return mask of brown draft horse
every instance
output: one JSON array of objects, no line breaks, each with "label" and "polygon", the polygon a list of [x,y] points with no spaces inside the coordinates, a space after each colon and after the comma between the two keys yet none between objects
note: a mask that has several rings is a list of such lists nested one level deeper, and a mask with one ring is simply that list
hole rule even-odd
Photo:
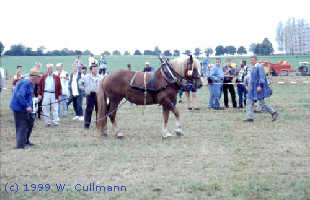
[{"label": "brown draft horse", "polygon": [[202,87],[202,83],[200,73],[200,62],[191,56],[187,57],[174,59],[170,61],[164,57],[160,57],[161,63],[161,67],[154,72],[137,72],[125,70],[120,70],[112,73],[101,80],[99,87],[97,96],[98,100],[98,106],[97,125],[99,132],[102,136],[107,136],[107,114],[112,122],[113,133],[114,131],[116,138],[122,138],[123,134],[118,130],[115,118],[118,106],[122,99],[125,98],[130,102],[134,103],[137,105],[147,105],[158,104],[162,105],[164,121],[163,128],[163,138],[171,137],[173,135],[167,130],[167,125],[170,111],[172,111],[176,118],[176,127],[175,131],[178,136],[182,136],[182,131],[180,121],[180,115],[178,110],[176,107],[177,93],[181,87],[192,86],[198,88]]}]

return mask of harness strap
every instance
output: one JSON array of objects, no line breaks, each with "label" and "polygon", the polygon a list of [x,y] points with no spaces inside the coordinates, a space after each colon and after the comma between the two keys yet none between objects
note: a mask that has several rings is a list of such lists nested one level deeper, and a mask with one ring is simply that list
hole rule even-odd
[{"label": "harness strap", "polygon": [[146,72],[144,72],[144,103],[143,114],[144,116],[144,111],[146,103],[147,87],[146,89]]}]

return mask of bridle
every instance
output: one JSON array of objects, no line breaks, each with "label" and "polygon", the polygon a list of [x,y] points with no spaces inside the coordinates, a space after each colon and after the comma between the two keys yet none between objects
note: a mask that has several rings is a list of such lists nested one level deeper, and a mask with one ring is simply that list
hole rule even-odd
[{"label": "bridle", "polygon": [[159,58],[161,62],[161,70],[164,75],[165,75],[166,79],[170,84],[175,83],[177,83],[180,87],[184,87],[189,85],[193,85],[193,79],[199,79],[197,78],[193,78],[193,60],[191,56],[188,60],[187,58],[187,64],[185,74],[185,76],[182,76],[174,70],[169,62],[168,58],[164,57],[165,56],[160,56]]}]

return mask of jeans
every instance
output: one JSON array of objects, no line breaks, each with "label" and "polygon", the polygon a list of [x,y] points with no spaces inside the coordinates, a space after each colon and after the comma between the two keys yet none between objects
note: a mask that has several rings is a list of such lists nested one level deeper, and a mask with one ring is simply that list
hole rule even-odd
[{"label": "jeans", "polygon": [[209,84],[208,83],[209,95],[210,93],[208,105],[209,108],[213,108],[214,106],[214,91],[213,86],[215,85]]},{"label": "jeans", "polygon": [[29,139],[32,131],[34,120],[33,116],[31,116],[31,113],[20,112],[18,111],[13,111],[14,118],[16,130],[16,146],[17,148],[21,148],[25,147],[26,144],[29,144]]},{"label": "jeans", "polygon": [[67,102],[68,100],[66,95],[60,95],[61,99],[61,100],[58,105],[58,115],[60,118],[60,110],[62,110],[62,115],[64,118],[67,114],[68,106],[67,107]]},{"label": "jeans", "polygon": [[72,99],[74,111],[75,111],[76,116],[83,116],[83,112],[82,105],[83,96],[81,95],[77,95],[79,96],[73,96],[69,99]]},{"label": "jeans", "polygon": [[239,107],[243,107],[243,102],[245,106],[246,104],[246,96],[247,92],[245,86],[242,84],[237,84],[238,93],[239,99]]},{"label": "jeans", "polygon": [[219,108],[220,106],[220,101],[222,90],[222,84],[214,84],[213,87],[214,105],[214,108]]},{"label": "jeans", "polygon": [[[254,119],[254,101],[251,99],[247,99],[246,110],[248,117],[248,119]],[[273,114],[275,111],[272,107],[268,105],[268,103],[263,100],[265,99],[260,99],[262,100],[258,100],[258,102],[262,108],[266,110],[268,113]]]}]

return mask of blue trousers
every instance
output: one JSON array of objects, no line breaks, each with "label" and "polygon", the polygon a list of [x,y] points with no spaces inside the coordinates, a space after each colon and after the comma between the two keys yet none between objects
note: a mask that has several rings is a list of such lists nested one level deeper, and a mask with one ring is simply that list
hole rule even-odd
[{"label": "blue trousers", "polygon": [[209,95],[209,99],[208,106],[209,108],[213,108],[214,106],[214,98],[213,89],[213,85],[209,84],[208,83]]},{"label": "blue trousers", "polygon": [[210,105],[209,107],[215,108],[219,108],[220,106],[220,101],[222,90],[222,84],[209,84],[208,87],[210,92],[209,105]]},{"label": "blue trousers", "polygon": [[68,105],[67,107],[67,102],[68,100],[66,95],[60,95],[61,99],[61,102],[59,102],[58,107],[59,105],[58,110],[58,115],[60,118],[60,110],[62,110],[62,116],[66,117],[65,116],[67,115]]},{"label": "blue trousers", "polygon": [[239,99],[239,107],[243,107],[243,104],[246,105],[246,96],[247,92],[245,86],[242,84],[237,84],[238,93]]}]

